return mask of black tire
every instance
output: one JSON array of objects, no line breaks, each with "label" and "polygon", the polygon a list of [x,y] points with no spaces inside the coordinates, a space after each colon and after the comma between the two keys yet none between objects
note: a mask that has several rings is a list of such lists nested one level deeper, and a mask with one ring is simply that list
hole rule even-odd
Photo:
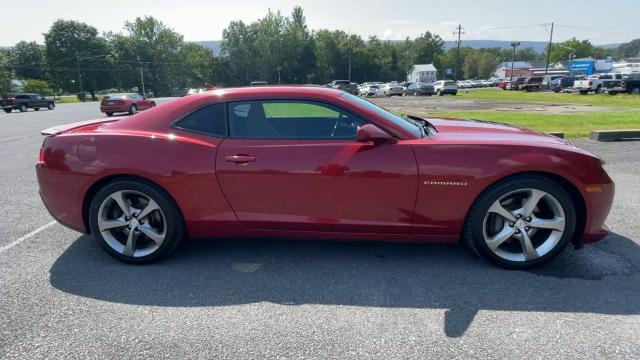
[{"label": "black tire", "polygon": [[105,114],[109,117],[113,116],[114,113],[112,112],[106,112]]},{"label": "black tire", "polygon": [[582,95],[584,95],[588,94],[588,90],[581,90],[578,92]]},{"label": "black tire", "polygon": [[27,104],[21,104],[19,107],[19,111],[22,112],[26,112],[28,109],[26,105]]},{"label": "black tire", "polygon": [[444,95],[440,89],[437,90],[437,95],[439,96],[443,96]]},{"label": "black tire", "polygon": [[34,111],[38,111],[41,109],[37,107],[36,108],[35,106]]},{"label": "black tire", "polygon": [[635,95],[639,95],[640,93],[640,87],[635,87],[631,90],[631,94]]},{"label": "black tire", "polygon": [[617,95],[617,92],[615,91],[609,91],[608,94],[613,96]]},{"label": "black tire", "polygon": [[11,113],[12,111],[12,109],[10,108],[5,108],[7,109],[2,109],[7,113]]},{"label": "black tire", "polygon": [[[576,224],[576,216],[575,207],[569,194],[557,183],[545,177],[537,175],[517,175],[497,182],[484,191],[476,200],[469,211],[463,229],[462,240],[480,257],[501,267],[509,269],[525,269],[543,264],[551,260],[561,253],[571,241],[574,235]],[[554,248],[544,255],[533,260],[520,262],[507,260],[497,255],[490,250],[484,239],[483,228],[484,217],[494,202],[504,195],[516,190],[530,188],[542,190],[556,198],[562,206],[565,216],[565,229],[563,235]]]},{"label": "black tire", "polygon": [[133,114],[137,113],[137,106],[134,104],[133,103],[130,107],[129,111],[129,115],[135,115]]},{"label": "black tire", "polygon": [[151,102],[150,107],[152,108],[156,106],[156,103],[155,102]]},{"label": "black tire", "polygon": [[597,86],[597,87],[594,92],[594,93],[598,94],[602,93],[602,88],[601,86]]},{"label": "black tire", "polygon": [[54,110],[55,106],[56,105],[52,102],[48,103],[48,107],[47,105],[48,110]]},{"label": "black tire", "polygon": [[457,96],[457,92],[458,91],[452,93],[453,96]]},{"label": "black tire", "polygon": [[[162,189],[150,183],[137,180],[116,180],[106,185],[96,193],[90,204],[89,213],[89,221],[91,232],[95,238],[106,251],[108,253],[115,258],[124,262],[135,264],[141,264],[148,263],[162,259],[171,253],[179,244],[185,236],[186,232],[184,222],[178,207],[170,196]],[[154,252],[148,255],[141,257],[126,256],[114,250],[106,241],[103,237],[98,227],[97,220],[99,208],[103,201],[108,197],[114,193],[123,190],[129,190],[136,191],[145,195],[152,199],[158,204],[166,219],[166,233],[165,238],[161,246]]]}]

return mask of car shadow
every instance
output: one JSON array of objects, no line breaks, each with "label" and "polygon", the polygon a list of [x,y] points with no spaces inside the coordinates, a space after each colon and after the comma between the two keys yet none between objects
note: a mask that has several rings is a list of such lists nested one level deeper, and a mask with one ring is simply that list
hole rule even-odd
[{"label": "car shadow", "polygon": [[261,302],[268,302],[287,305],[316,304],[380,307],[444,309],[444,333],[450,337],[460,337],[468,328],[479,310],[616,314],[640,314],[640,287],[634,285],[634,277],[639,274],[640,248],[630,239],[613,234],[598,244],[589,246],[579,251],[569,249],[553,262],[531,271],[507,271],[488,264],[456,245],[266,240],[190,240],[181,245],[171,257],[161,262],[148,265],[127,265],[109,257],[90,236],[81,236],[57,259],[50,270],[50,283],[57,289],[75,295],[116,303],[175,307],[225,306]]}]

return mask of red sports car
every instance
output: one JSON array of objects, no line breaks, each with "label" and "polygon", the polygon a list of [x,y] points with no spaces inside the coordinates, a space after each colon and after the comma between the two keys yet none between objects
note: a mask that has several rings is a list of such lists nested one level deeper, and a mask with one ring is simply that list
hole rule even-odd
[{"label": "red sports car", "polygon": [[522,268],[549,261],[571,243],[577,246],[602,239],[608,232],[604,224],[612,203],[614,186],[597,157],[561,139],[537,132],[503,124],[454,119],[401,117],[353,95],[326,87],[275,87],[223,89],[181,98],[132,117],[95,120],[47,129],[36,169],[41,196],[53,216],[61,223],[84,233],[91,233],[110,255],[124,261],[142,264],[168,255],[183,238],[262,237],[465,243],[479,255],[506,268]]},{"label": "red sports car", "polygon": [[137,93],[122,93],[120,94],[111,94],[105,95],[100,104],[100,110],[108,116],[111,116],[115,113],[128,113],[132,115],[140,111],[148,109],[156,106],[156,103]]}]

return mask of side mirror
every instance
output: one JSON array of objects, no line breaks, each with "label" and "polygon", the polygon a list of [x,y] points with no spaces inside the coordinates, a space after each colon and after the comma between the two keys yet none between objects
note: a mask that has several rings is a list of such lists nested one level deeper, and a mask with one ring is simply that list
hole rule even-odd
[{"label": "side mirror", "polygon": [[366,124],[358,128],[357,133],[356,140],[361,143],[372,142],[376,145],[387,143],[395,143],[396,141],[393,137],[384,131],[374,125],[370,124]]}]

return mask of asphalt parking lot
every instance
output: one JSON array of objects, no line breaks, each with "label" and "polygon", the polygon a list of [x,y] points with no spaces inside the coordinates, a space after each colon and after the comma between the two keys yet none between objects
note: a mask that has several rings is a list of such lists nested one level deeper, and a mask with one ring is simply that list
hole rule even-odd
[{"label": "asphalt parking lot", "polygon": [[578,251],[570,249],[551,264],[532,271],[506,271],[486,264],[461,247],[449,245],[247,240],[187,241],[168,260],[148,266],[125,265],[107,256],[92,239],[54,223],[38,197],[34,166],[42,139],[38,131],[53,125],[101,117],[97,103],[61,104],[53,111],[0,114],[0,353],[0,358],[254,358],[258,359],[295,358],[388,358],[533,358],[556,359],[579,358],[640,358],[640,194],[637,189],[640,172],[640,142],[600,143],[577,139],[574,143],[601,156],[618,189],[608,223],[613,233],[601,242]]}]

